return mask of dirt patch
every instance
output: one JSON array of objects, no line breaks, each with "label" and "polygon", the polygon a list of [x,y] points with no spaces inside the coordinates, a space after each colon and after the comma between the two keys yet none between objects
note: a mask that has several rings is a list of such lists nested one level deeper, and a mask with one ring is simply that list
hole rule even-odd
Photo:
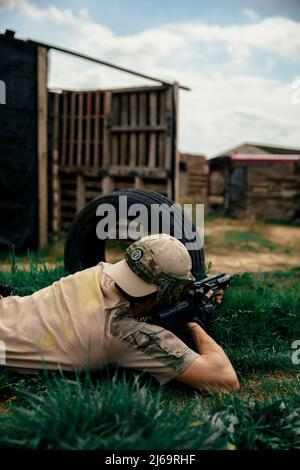
[{"label": "dirt patch", "polygon": [[268,237],[272,242],[295,248],[300,248],[300,227],[269,226],[267,227]]},{"label": "dirt patch", "polygon": [[[295,266],[300,266],[300,227],[296,227],[277,224],[267,224],[261,221],[256,221],[252,218],[236,220],[221,217],[216,219],[205,222],[204,234],[206,263],[211,262],[212,266],[211,272],[224,271],[234,273],[272,271],[283,271]],[[48,247],[44,254],[45,263],[49,269],[63,264],[62,258],[64,241],[60,238],[58,243]],[[122,258],[123,252],[118,244],[112,245],[107,254],[107,262],[114,263]],[[11,268],[8,258],[0,262],[0,270],[8,272]],[[29,265],[25,257],[17,261],[19,266],[29,270]],[[44,263],[39,263],[40,268]],[[58,263],[58,255],[61,257]]]},{"label": "dirt patch", "polygon": [[[294,227],[276,224],[266,224],[262,222],[258,222],[252,219],[230,220],[220,218],[206,223],[205,226],[205,253],[206,263],[211,262],[212,266],[211,273],[223,270],[229,272],[241,273],[247,271],[252,272],[275,271],[283,271],[295,266],[300,266],[300,227]],[[234,233],[249,234],[249,239],[246,244],[242,238],[236,237],[236,243],[232,242],[229,250],[227,235]],[[257,238],[258,242],[251,240],[251,235]]]},{"label": "dirt patch", "polygon": [[211,274],[220,271],[230,272],[234,273],[253,272],[276,271],[285,271],[294,266],[300,266],[300,255],[296,256],[295,255],[291,256],[282,254],[268,253],[255,253],[240,251],[242,252],[235,251],[234,253],[224,254],[220,254],[208,252],[206,254],[206,263],[210,262],[212,263]]}]

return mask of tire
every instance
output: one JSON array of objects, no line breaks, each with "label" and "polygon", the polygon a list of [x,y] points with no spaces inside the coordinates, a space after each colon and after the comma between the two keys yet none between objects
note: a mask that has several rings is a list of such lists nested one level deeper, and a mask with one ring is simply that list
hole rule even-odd
[{"label": "tire", "polygon": [[[149,215],[152,205],[152,211],[159,204],[162,211],[162,219],[167,216],[170,217],[170,227],[169,234],[174,236],[176,227],[184,221],[185,225],[184,237],[177,237],[185,246],[193,237],[194,241],[192,250],[188,247],[192,262],[192,271],[197,277],[203,273],[205,267],[204,256],[204,252],[200,238],[196,231],[195,227],[187,215],[185,215],[179,206],[173,206],[172,211],[169,209],[174,203],[160,194],[153,191],[142,189],[121,189],[98,197],[91,201],[78,213],[73,222],[67,235],[64,251],[64,259],[65,269],[71,273],[93,266],[101,261],[105,261],[105,240],[100,240],[96,234],[96,227],[100,220],[100,216],[96,216],[96,210],[99,205],[104,204],[111,204],[118,212],[120,196],[127,196],[127,207],[129,208],[134,204],[138,203],[143,204],[147,207]],[[158,230],[151,233],[164,233],[161,222]]]}]

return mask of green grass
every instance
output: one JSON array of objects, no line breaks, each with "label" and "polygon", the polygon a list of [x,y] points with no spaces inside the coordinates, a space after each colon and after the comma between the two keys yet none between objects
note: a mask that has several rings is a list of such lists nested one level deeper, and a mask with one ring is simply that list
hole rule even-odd
[{"label": "green grass", "polygon": [[[300,449],[300,365],[291,364],[292,342],[300,337],[300,267],[286,272],[264,273],[257,275],[247,273],[235,277],[214,320],[212,335],[222,346],[228,354],[238,372],[241,385],[241,393],[224,396],[204,396],[197,392],[175,383],[170,383],[163,387],[158,387],[155,381],[145,375],[108,368],[98,373],[77,375],[41,372],[37,377],[21,376],[3,368],[0,376],[0,448],[56,449]],[[29,272],[13,264],[11,272],[0,272],[0,280],[13,285],[15,294],[26,295],[53,282],[66,274],[61,265],[51,270],[32,261]]]},{"label": "green grass", "polygon": [[[227,249],[231,250],[237,247],[242,250],[257,252],[266,251],[279,251],[279,246],[271,242],[260,234],[252,233],[247,231],[229,230],[224,233],[224,244]],[[284,252],[289,252],[286,248]]]}]

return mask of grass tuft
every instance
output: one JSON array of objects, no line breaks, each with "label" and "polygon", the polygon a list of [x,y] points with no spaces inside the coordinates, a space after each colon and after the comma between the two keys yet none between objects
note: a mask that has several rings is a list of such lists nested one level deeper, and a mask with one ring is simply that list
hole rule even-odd
[{"label": "grass tuft", "polygon": [[[37,377],[22,376],[2,367],[0,374],[0,444],[1,448],[34,449],[179,449],[300,449],[300,394],[299,365],[292,363],[292,342],[300,338],[300,266],[285,272],[254,274],[246,273],[236,276],[229,290],[225,292],[223,306],[216,311],[212,335],[225,349],[238,373],[241,384],[241,392],[237,394],[207,397],[177,384],[171,383],[160,388],[145,376],[117,371],[78,375],[41,372]],[[13,262],[10,272],[0,272],[0,281],[13,285],[13,293],[17,295],[27,295],[54,282],[67,274],[61,266],[50,268],[31,257],[29,271]]]}]

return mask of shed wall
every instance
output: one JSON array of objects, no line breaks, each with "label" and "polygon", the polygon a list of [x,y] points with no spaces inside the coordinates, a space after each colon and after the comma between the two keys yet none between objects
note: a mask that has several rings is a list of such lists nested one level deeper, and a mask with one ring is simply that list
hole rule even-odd
[{"label": "shed wall", "polygon": [[28,43],[0,35],[0,48],[1,52],[0,71],[0,76],[6,85],[6,104],[0,106],[0,246],[5,247],[13,245],[17,248],[37,246],[38,240],[38,201],[37,197],[38,187],[37,154],[37,59],[36,48]]}]

